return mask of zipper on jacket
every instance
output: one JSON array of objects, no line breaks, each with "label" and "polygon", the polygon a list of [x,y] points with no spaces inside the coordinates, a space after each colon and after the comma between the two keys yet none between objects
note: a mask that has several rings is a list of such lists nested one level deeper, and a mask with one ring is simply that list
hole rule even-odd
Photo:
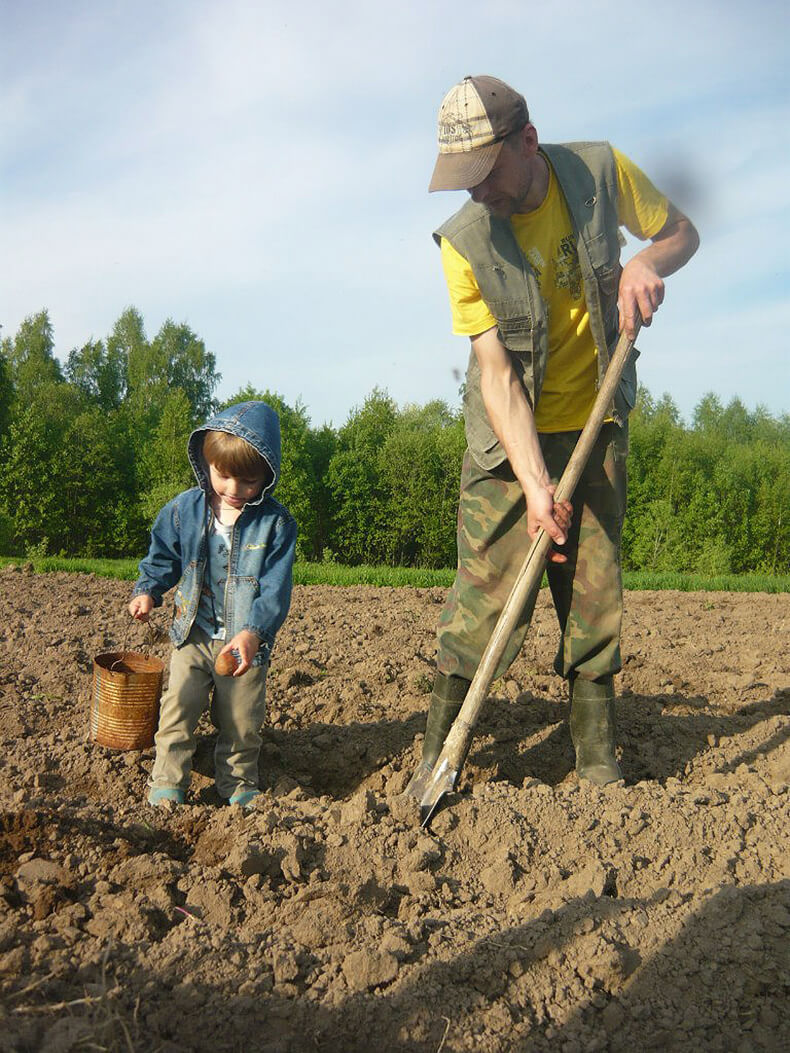
[{"label": "zipper on jacket", "polygon": [[[234,543],[236,539],[237,525],[241,516],[239,516],[232,526],[230,546],[228,561],[228,571],[223,596],[225,634],[224,643],[228,642],[229,617],[228,590],[229,585],[233,568]],[[243,514],[244,508],[241,509]]]}]

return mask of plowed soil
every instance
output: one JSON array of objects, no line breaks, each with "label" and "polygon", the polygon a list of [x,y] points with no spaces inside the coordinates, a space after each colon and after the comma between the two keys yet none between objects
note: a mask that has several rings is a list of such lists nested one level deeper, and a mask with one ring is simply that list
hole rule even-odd
[{"label": "plowed soil", "polygon": [[[263,794],[253,812],[222,806],[213,789],[213,725],[202,721],[188,805],[157,811],[144,804],[153,751],[113,751],[90,742],[92,659],[103,651],[145,648],[145,631],[125,614],[129,585],[91,577],[5,569],[0,581],[0,1050],[278,1051],[476,1051],[787,1050],[790,1031],[790,794],[790,666],[788,642],[790,606],[787,595],[649,592],[627,593],[618,717],[624,782],[601,789],[577,782],[561,682],[550,673],[556,630],[549,598],[542,594],[525,649],[506,677],[494,685],[458,788],[425,831],[415,802],[401,795],[418,757],[429,694],[441,590],[299,587],[273,658],[260,773]],[[167,612],[157,612],[153,654],[168,657]]]}]

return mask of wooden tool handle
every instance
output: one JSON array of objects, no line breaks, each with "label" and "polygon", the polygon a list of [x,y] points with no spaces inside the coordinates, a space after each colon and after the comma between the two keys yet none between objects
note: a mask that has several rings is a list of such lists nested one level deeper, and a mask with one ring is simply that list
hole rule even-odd
[{"label": "wooden tool handle", "polygon": [[[438,765],[443,757],[448,760],[451,769],[459,769],[462,765],[469,747],[471,735],[499,662],[531,590],[542,576],[547,555],[552,543],[550,536],[541,529],[532,544],[492,633],[461,709],[447,737]],[[597,439],[607,411],[613,399],[636,337],[629,339],[624,332],[620,336],[597,395],[591,412],[554,494],[555,502],[571,499]]]}]

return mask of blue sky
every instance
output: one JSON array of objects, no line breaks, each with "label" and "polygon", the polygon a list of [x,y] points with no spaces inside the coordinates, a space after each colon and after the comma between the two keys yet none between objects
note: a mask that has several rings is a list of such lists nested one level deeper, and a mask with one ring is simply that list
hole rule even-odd
[{"label": "blue sky", "polygon": [[641,340],[640,378],[655,396],[669,391],[686,418],[707,391],[779,413],[790,412],[787,326],[790,315],[790,10],[784,2],[672,1],[649,5],[569,0],[559,6],[520,0],[400,0],[399,4],[193,0],[0,0],[0,320],[3,336],[13,335],[25,317],[47,307],[60,359],[91,338],[104,338],[127,305],[137,306],[152,337],[167,317],[190,325],[216,356],[224,398],[248,382],[304,404],[313,422],[339,424],[378,385],[402,405],[441,397],[454,405],[469,343],[451,335],[447,296],[431,231],[463,202],[464,194],[426,193],[435,157],[435,113],[445,91],[467,73],[491,73],[522,90],[543,141],[606,138],[632,157],[697,223],[703,246],[685,270],[669,279],[665,305]]}]

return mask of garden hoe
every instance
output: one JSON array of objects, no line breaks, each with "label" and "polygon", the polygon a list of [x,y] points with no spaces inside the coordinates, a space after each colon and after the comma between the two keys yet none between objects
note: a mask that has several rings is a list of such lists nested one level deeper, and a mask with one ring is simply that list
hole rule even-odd
[{"label": "garden hoe", "polygon": [[[433,767],[421,763],[404,792],[419,801],[421,826],[426,827],[443,796],[454,789],[471,744],[472,734],[501,657],[531,591],[541,578],[552,540],[542,528],[532,544],[489,640],[462,706],[445,740],[443,748]],[[615,393],[634,342],[622,332],[607,369],[592,410],[554,494],[554,501],[570,500],[589,457]]]}]

